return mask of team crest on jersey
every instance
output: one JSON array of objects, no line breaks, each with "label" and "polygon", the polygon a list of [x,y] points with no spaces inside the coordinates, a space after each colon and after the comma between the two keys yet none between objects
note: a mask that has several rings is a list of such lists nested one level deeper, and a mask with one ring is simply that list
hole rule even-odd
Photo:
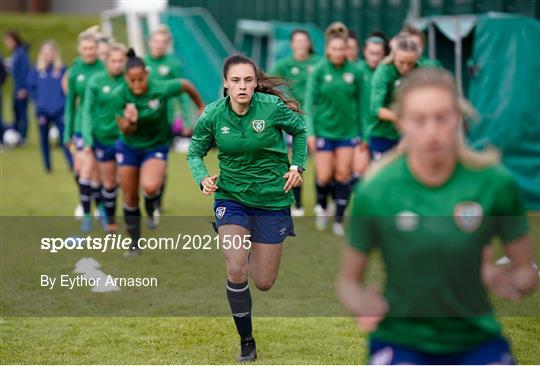
[{"label": "team crest on jersey", "polygon": [[226,126],[222,127],[221,130],[222,134],[229,134],[230,130],[230,128]]},{"label": "team crest on jersey", "polygon": [[159,99],[153,99],[148,102],[149,109],[150,107],[152,110],[156,110],[160,105],[160,103]]},{"label": "team crest on jersey", "polygon": [[401,79],[399,79],[394,82],[394,86],[395,88],[399,87],[399,86],[401,83]]},{"label": "team crest on jersey", "polygon": [[216,210],[215,215],[216,213],[216,218],[219,219],[223,218],[224,215],[226,211],[226,207],[217,207]]},{"label": "team crest on jersey", "polygon": [[333,78],[331,74],[326,74],[324,77],[324,81],[327,82],[331,82]]},{"label": "team crest on jersey", "polygon": [[297,67],[295,66],[291,68],[291,74],[294,75],[298,75],[300,71],[301,70]]},{"label": "team crest on jersey", "polygon": [[47,78],[47,72],[45,71],[40,71],[39,76],[40,79],[44,79]]},{"label": "team crest on jersey", "polygon": [[470,201],[468,202],[463,202],[456,205],[454,209],[454,216],[456,223],[459,228],[465,232],[469,233],[475,231],[480,225],[482,221],[483,217],[483,208],[479,203]]},{"label": "team crest on jersey", "polygon": [[79,74],[77,77],[77,81],[80,82],[81,82],[85,80],[85,75],[83,74]]},{"label": "team crest on jersey", "polygon": [[397,228],[401,231],[407,231],[407,232],[416,230],[418,226],[419,220],[419,215],[411,211],[400,211],[396,216],[395,221]]},{"label": "team crest on jersey", "polygon": [[161,75],[165,75],[169,74],[170,69],[169,68],[169,67],[165,65],[161,65],[158,69],[158,73]]},{"label": "team crest on jersey", "polygon": [[310,73],[312,72],[314,68],[313,65],[308,65],[307,68],[307,72]]},{"label": "team crest on jersey", "polygon": [[352,73],[348,72],[347,72],[343,74],[343,80],[348,84],[350,84],[354,82],[354,75]]},{"label": "team crest on jersey", "polygon": [[109,94],[111,91],[111,87],[107,85],[106,85],[102,88],[102,92],[105,94]]},{"label": "team crest on jersey", "polygon": [[264,130],[265,126],[265,121],[263,120],[253,120],[252,123],[253,130],[258,133],[260,133]]}]

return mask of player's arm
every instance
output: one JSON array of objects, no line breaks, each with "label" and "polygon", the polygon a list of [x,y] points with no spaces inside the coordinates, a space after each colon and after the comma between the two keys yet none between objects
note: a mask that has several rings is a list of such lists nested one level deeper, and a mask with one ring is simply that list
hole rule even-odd
[{"label": "player's arm", "polygon": [[203,113],[205,106],[200,95],[200,94],[196,88],[189,80],[185,79],[180,79],[181,81],[181,85],[182,91],[189,95],[189,96],[193,102],[194,102],[198,109],[201,114]]},{"label": "player's arm", "polygon": [[315,68],[315,70],[310,74],[308,76],[305,95],[303,109],[304,107],[304,118],[306,126],[306,133],[307,131],[309,149],[311,153],[315,153],[315,140],[314,123],[313,116],[315,111],[315,107],[314,105],[318,97],[319,83],[319,68]]},{"label": "player's arm", "polygon": [[66,74],[68,82],[67,85],[67,91],[65,107],[64,116],[64,133],[63,140],[64,144],[69,145],[71,141],[73,133],[74,120],[75,116],[75,103],[76,99],[75,94],[75,78],[69,70]]},{"label": "player's arm", "polygon": [[394,112],[390,109],[384,106],[385,101],[389,92],[388,83],[388,73],[385,68],[379,67],[375,72],[373,76],[371,88],[370,107],[370,113],[377,118],[384,121],[390,121],[394,123],[397,122],[397,117]]},{"label": "player's arm", "polygon": [[217,176],[210,176],[204,162],[204,158],[212,147],[214,143],[214,135],[212,122],[208,117],[208,113],[206,110],[200,117],[197,123],[187,155],[188,164],[192,175],[195,181],[204,193],[208,195],[214,193],[217,189]]},{"label": "player's arm", "polygon": [[92,123],[93,107],[95,104],[97,91],[93,79],[90,79],[86,88],[84,101],[82,107],[81,132],[85,147],[90,147],[94,144],[93,138]]}]

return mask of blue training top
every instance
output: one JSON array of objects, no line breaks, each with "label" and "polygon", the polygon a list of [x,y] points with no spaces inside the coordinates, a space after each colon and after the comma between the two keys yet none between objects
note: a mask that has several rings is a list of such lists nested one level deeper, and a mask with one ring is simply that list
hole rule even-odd
[{"label": "blue training top", "polygon": [[49,65],[46,70],[40,71],[33,67],[28,76],[28,83],[29,91],[36,105],[36,113],[40,114],[40,113],[52,115],[60,112],[64,110],[65,98],[61,83],[63,77],[66,71],[66,67],[62,66],[60,70],[54,69],[53,65]]}]

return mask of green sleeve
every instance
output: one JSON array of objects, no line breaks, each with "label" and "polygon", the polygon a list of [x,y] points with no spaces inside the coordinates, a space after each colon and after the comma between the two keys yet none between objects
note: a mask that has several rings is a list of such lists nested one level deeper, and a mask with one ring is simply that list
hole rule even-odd
[{"label": "green sleeve", "polygon": [[124,109],[126,104],[123,98],[121,92],[121,88],[123,87],[120,87],[114,90],[111,96],[111,107],[114,112],[115,119],[120,118],[124,118]]},{"label": "green sleeve", "polygon": [[505,244],[509,243],[524,236],[529,231],[527,219],[527,213],[521,189],[519,187],[514,179],[509,172],[505,171],[498,185],[494,208],[497,235],[502,241]]},{"label": "green sleeve", "polygon": [[173,79],[175,80],[163,81],[159,81],[164,84],[164,90],[163,94],[165,98],[169,98],[173,97],[178,96],[183,93],[182,82],[180,79]]},{"label": "green sleeve", "polygon": [[307,132],[304,120],[289,108],[279,99],[274,116],[276,126],[291,135],[292,135],[292,165],[296,165],[300,167],[305,168],[307,156]]},{"label": "green sleeve", "polygon": [[362,120],[362,113],[361,115],[362,107],[362,82],[363,72],[361,68],[357,66],[356,69],[356,73],[357,95],[357,101],[358,105],[357,106],[356,123],[358,131],[358,136],[362,139],[364,139],[366,135],[366,131],[364,131]]},{"label": "green sleeve", "polygon": [[92,121],[93,109],[96,98],[96,94],[97,90],[94,76],[89,81],[85,92],[85,96],[82,108],[82,114],[81,129],[82,135],[84,142],[84,146],[92,146],[94,142],[93,140],[92,125]]},{"label": "green sleeve", "polygon": [[308,78],[304,103],[305,120],[307,132],[307,136],[315,136],[314,126],[313,115],[315,109],[314,104],[318,96],[319,85],[318,78],[319,71],[318,67]]},{"label": "green sleeve", "polygon": [[387,68],[383,66],[377,68],[373,76],[371,87],[370,104],[370,115],[374,118],[378,119],[378,114],[380,109],[386,105],[384,105],[387,93],[388,93],[387,80],[388,75]]},{"label": "green sleeve", "polygon": [[368,253],[375,247],[378,241],[377,226],[376,217],[370,201],[370,198],[365,189],[366,185],[364,182],[356,186],[352,199],[352,206],[348,228],[348,241],[349,245],[361,252]]},{"label": "green sleeve", "polygon": [[203,179],[209,175],[203,159],[214,144],[214,138],[213,123],[208,117],[208,113],[206,110],[200,117],[197,123],[191,142],[187,156],[188,163],[193,177],[198,185],[200,185]]},{"label": "green sleeve", "polygon": [[[184,119],[184,126],[187,128],[193,128],[193,121],[191,117],[193,108],[193,103],[190,98],[187,94],[184,93],[178,96],[177,101]],[[173,63],[172,68],[174,73],[174,77],[179,79],[185,77],[182,67],[181,63],[175,60]]]},{"label": "green sleeve", "polygon": [[75,93],[75,77],[73,72],[70,69],[68,72],[68,90],[65,107],[64,115],[64,134],[63,139],[64,143],[71,140],[73,134],[75,114],[75,100],[76,102]]}]

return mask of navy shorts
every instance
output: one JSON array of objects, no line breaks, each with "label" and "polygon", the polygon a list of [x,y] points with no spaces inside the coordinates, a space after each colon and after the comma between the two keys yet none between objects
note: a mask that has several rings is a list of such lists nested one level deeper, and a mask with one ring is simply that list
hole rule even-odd
[{"label": "navy shorts", "polygon": [[358,142],[358,138],[342,140],[326,139],[328,138],[316,137],[316,147],[317,151],[334,151],[338,148],[347,147],[354,148]]},{"label": "navy shorts", "polygon": [[116,153],[116,149],[115,145],[105,145],[101,143],[97,142],[95,142],[92,148],[93,148],[94,154],[97,161],[102,162],[107,162],[114,161],[115,159]]},{"label": "navy shorts", "polygon": [[84,140],[81,134],[79,133],[75,133],[72,138],[72,142],[74,145],[76,149],[76,151],[80,151],[84,150]]},{"label": "navy shorts", "polygon": [[117,140],[115,145],[116,153],[116,161],[119,166],[126,166],[141,167],[143,163],[147,160],[152,159],[158,159],[162,160],[167,161],[169,149],[169,145],[163,145],[156,147],[152,149],[145,150],[141,149],[135,149],[130,147],[121,140]]},{"label": "navy shorts", "polygon": [[270,210],[248,207],[236,201],[230,200],[216,200],[214,204],[215,220],[216,229],[220,226],[229,224],[241,226],[250,232],[252,242],[267,244],[277,244],[281,243],[289,236],[295,236],[293,222],[291,217],[290,208],[278,210]]},{"label": "navy shorts", "polygon": [[498,364],[515,364],[509,345],[506,339],[498,337],[467,351],[449,354],[433,354],[421,352],[410,348],[391,344],[373,339],[369,341],[369,350],[370,358],[369,363],[374,365],[381,364],[389,365],[398,364],[421,364],[425,365],[434,364],[450,364],[473,365]]},{"label": "navy shorts", "polygon": [[369,140],[369,145],[371,156],[373,160],[379,160],[385,152],[395,147],[399,142],[399,140],[393,140],[380,137],[371,137]]}]

